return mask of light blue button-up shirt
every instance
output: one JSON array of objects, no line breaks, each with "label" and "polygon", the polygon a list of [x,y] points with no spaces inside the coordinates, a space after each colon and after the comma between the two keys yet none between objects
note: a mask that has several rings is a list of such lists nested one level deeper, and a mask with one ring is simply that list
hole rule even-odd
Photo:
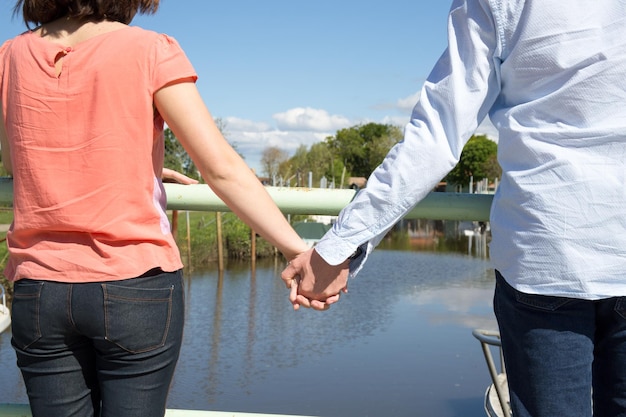
[{"label": "light blue button-up shirt", "polygon": [[372,174],[365,189],[341,213],[336,223],[315,248],[329,264],[340,264],[360,246],[367,250],[353,263],[353,277],[386,232],[429,192],[457,163],[464,145],[487,115],[499,131],[498,156],[503,175],[491,209],[492,240],[489,251],[494,266],[518,290],[530,293],[596,299],[626,294],[626,0],[456,0],[451,8],[448,25],[449,45],[426,81],[405,131],[404,140],[392,149],[382,164]]}]

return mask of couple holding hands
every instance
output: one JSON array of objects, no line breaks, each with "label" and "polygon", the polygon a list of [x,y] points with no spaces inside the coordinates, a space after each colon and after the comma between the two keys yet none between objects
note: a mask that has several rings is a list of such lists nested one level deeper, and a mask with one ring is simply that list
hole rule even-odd
[{"label": "couple holding hands", "polygon": [[368,179],[368,184],[340,214],[333,227],[312,250],[296,234],[253,173],[220,133],[195,86],[197,73],[174,38],[129,25],[136,13],[156,13],[159,0],[16,0],[15,13],[22,15],[28,30],[0,46],[0,137],[3,165],[14,178],[14,221],[6,237],[10,257],[4,274],[14,283],[12,342],[25,383],[33,416],[163,417],[167,395],[182,342],[184,304],[181,257],[169,229],[163,184],[163,128],[166,123],[187,151],[206,182],[237,216],[283,253],[289,263],[281,275],[293,306],[326,310],[336,302],[388,230],[430,192],[458,162],[465,144],[487,115],[499,131],[498,158],[503,174],[491,211],[490,257],[495,270],[494,310],[499,324],[514,416],[626,416],[626,226],[624,212],[626,205],[626,1],[618,0],[518,0],[453,0],[448,19],[448,45],[424,84],[403,137]]}]

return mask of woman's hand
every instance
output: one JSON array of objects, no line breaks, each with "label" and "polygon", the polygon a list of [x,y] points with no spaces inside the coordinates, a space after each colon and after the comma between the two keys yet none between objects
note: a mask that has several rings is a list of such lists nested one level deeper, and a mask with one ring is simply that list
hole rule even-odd
[{"label": "woman's hand", "polygon": [[163,168],[161,177],[163,182],[185,184],[183,185],[197,184],[200,182],[183,174],[168,168]]}]

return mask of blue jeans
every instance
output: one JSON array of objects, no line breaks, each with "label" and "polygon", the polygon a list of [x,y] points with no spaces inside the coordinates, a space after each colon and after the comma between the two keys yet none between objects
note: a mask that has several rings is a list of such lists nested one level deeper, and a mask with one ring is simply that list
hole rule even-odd
[{"label": "blue jeans", "polygon": [[181,271],[170,273],[154,270],[137,278],[103,283],[72,284],[25,279],[17,281],[14,286],[12,344],[17,354],[17,361],[25,382],[33,417],[162,417],[165,412],[166,399],[181,346],[184,318],[184,295]]},{"label": "blue jeans", "polygon": [[496,287],[494,299],[494,310],[498,320],[513,412],[514,417],[573,417],[580,416],[609,417],[626,416],[626,297],[617,297],[593,301],[559,297],[526,294],[515,290],[496,271]]}]

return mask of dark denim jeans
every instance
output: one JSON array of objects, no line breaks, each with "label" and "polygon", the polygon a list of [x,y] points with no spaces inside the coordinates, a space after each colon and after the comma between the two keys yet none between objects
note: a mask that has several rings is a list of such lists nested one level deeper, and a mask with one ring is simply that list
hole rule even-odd
[{"label": "dark denim jeans", "polygon": [[494,310],[498,319],[514,417],[590,417],[609,417],[626,416],[626,297],[618,297],[593,301],[527,294],[514,290],[497,271]]},{"label": "dark denim jeans", "polygon": [[184,318],[184,291],[181,271],[166,273],[156,270],[137,278],[113,282],[72,284],[24,279],[16,282],[14,288],[12,342],[26,386],[33,417],[160,417],[164,415],[167,395],[181,346]]}]

